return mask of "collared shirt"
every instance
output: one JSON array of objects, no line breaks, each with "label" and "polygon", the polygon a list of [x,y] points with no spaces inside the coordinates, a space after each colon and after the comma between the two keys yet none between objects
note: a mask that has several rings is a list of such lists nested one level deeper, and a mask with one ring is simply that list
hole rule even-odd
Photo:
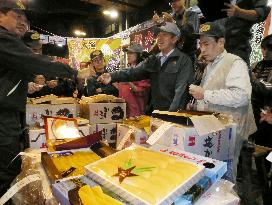
[{"label": "collared shirt", "polygon": [[158,56],[159,56],[161,64],[162,67],[163,64],[172,53],[173,53],[174,49],[174,47],[172,50],[165,55],[161,54],[163,53],[161,51]]},{"label": "collared shirt", "polygon": [[[251,86],[249,78],[248,69],[247,64],[241,59],[234,62],[226,78],[225,82],[227,89],[213,90],[205,90],[204,94],[204,101],[214,104],[227,106],[232,107],[240,107],[248,104],[251,97]],[[207,65],[207,72],[203,81],[202,85],[205,89],[205,85],[208,79],[210,79],[212,75],[214,75],[216,70],[221,68],[216,66],[223,58],[227,54],[226,49],[224,52],[217,56],[215,60]]]}]

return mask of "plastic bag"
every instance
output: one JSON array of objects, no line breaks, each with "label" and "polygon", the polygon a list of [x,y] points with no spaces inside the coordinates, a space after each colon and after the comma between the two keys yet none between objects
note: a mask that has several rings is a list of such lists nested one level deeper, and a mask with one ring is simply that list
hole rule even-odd
[{"label": "plastic bag", "polygon": [[12,201],[14,205],[34,205],[32,204],[39,205],[57,205],[58,203],[51,194],[50,198],[49,195],[44,193],[44,189],[43,184],[46,179],[45,180],[46,175],[41,173],[41,154],[39,150],[27,149],[21,157],[22,157],[22,161],[21,172],[16,178],[11,185],[12,186],[26,177],[32,175],[37,174],[40,176],[41,180],[36,181],[32,182],[25,186],[17,192],[15,194],[12,198]]},{"label": "plastic bag", "polygon": [[221,179],[209,188],[201,197],[195,204],[196,205],[209,205],[213,204],[220,205],[238,205],[240,201],[239,197],[237,195],[234,191],[233,188],[234,184],[229,181]]}]

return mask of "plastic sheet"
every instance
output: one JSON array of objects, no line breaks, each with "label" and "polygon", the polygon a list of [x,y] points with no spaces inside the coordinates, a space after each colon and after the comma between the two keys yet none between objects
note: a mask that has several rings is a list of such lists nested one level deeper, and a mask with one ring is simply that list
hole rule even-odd
[{"label": "plastic sheet", "polygon": [[209,188],[195,204],[196,205],[209,205],[213,204],[220,205],[238,205],[240,201],[239,197],[237,195],[234,191],[233,188],[234,184],[229,181],[225,180],[220,180],[214,184],[211,188]]}]

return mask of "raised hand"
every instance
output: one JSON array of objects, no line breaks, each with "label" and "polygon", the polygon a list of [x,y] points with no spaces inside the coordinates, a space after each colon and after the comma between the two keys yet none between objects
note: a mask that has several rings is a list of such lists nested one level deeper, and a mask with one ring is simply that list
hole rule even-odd
[{"label": "raised hand", "polygon": [[102,74],[102,75],[98,77],[97,81],[98,81],[104,84],[109,84],[111,81],[111,75],[109,73],[106,73]]}]

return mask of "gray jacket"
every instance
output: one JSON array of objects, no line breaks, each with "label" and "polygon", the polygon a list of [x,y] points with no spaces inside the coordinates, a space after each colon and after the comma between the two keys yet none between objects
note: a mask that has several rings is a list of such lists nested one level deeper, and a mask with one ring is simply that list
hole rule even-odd
[{"label": "gray jacket", "polygon": [[192,64],[190,59],[187,55],[180,51],[176,48],[167,59],[161,67],[160,60],[158,56],[153,56],[149,57],[146,61],[135,68],[127,68],[117,72],[111,73],[112,82],[126,82],[137,81],[146,79],[150,79],[151,85],[151,102],[153,109],[159,110],[163,110],[176,111],[179,109],[184,109],[186,105],[188,97],[188,85],[192,82],[193,74],[193,69]]}]

